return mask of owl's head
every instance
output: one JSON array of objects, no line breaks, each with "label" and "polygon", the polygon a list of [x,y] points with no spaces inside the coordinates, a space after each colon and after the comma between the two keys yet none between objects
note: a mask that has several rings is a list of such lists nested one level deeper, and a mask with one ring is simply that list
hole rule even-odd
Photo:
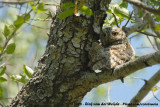
[{"label": "owl's head", "polygon": [[120,27],[107,27],[103,29],[103,33],[102,33],[100,38],[103,46],[105,47],[113,44],[117,44],[121,43],[125,40],[127,39],[126,36],[126,35],[122,28]]}]

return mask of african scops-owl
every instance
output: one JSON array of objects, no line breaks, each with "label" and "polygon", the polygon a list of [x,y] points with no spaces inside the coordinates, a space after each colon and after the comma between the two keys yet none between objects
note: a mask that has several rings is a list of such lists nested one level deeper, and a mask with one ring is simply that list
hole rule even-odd
[{"label": "african scops-owl", "polygon": [[133,59],[134,57],[134,51],[127,38],[125,33],[122,28],[123,27],[106,27],[108,28],[104,28],[102,34],[100,36],[100,42],[102,43],[94,43],[89,52],[90,59],[89,66],[94,70],[100,70],[104,68],[109,69],[113,69],[118,65],[120,65]]}]

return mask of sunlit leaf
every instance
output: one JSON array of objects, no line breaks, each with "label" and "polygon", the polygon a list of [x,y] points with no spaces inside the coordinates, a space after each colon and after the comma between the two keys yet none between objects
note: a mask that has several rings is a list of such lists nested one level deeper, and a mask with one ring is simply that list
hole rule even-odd
[{"label": "sunlit leaf", "polygon": [[27,83],[29,79],[27,78],[28,77],[23,74],[19,74],[21,75],[12,75],[10,79],[17,82],[22,82],[20,83],[26,84]]},{"label": "sunlit leaf", "polygon": [[60,14],[58,17],[59,19],[63,19],[69,16],[73,15],[74,11],[74,8],[70,8]]},{"label": "sunlit leaf", "polygon": [[156,28],[155,26],[155,31],[160,31],[160,24],[157,24]]},{"label": "sunlit leaf", "polygon": [[70,2],[65,2],[67,3],[62,3],[64,4],[60,5],[61,8],[66,9],[72,7],[76,6],[75,5],[74,3]]},{"label": "sunlit leaf", "polygon": [[153,87],[155,88],[152,88],[153,93],[154,92],[158,90],[157,87]]},{"label": "sunlit leaf", "polygon": [[127,8],[128,6],[128,2],[126,2],[123,0],[122,0],[120,4],[120,8],[121,7]]},{"label": "sunlit leaf", "polygon": [[10,30],[7,25],[5,25],[4,32],[4,34],[6,37],[9,36],[10,32]]},{"label": "sunlit leaf", "polygon": [[1,76],[5,73],[6,69],[6,66],[1,66],[0,69],[0,76]]},{"label": "sunlit leaf", "polygon": [[12,54],[14,52],[16,47],[15,43],[12,43],[8,45],[6,50],[7,54]]},{"label": "sunlit leaf", "polygon": [[14,21],[14,25],[17,29],[18,28],[24,23],[24,18],[22,16],[18,16],[16,21]]},{"label": "sunlit leaf", "polygon": [[32,9],[35,10],[36,9],[36,5],[34,5],[34,3],[30,1],[29,3]]},{"label": "sunlit leaf", "polygon": [[114,14],[121,18],[129,18],[130,14],[129,10],[125,9],[127,8],[120,7],[120,6],[116,4],[117,5],[114,5],[110,8],[112,9]]},{"label": "sunlit leaf", "polygon": [[24,75],[25,73],[27,77],[30,78],[32,75],[34,71],[29,67],[25,65],[23,65],[23,69]]},{"label": "sunlit leaf", "polygon": [[29,20],[30,18],[30,14],[27,14],[26,18],[25,16],[25,20]]},{"label": "sunlit leaf", "polygon": [[13,29],[12,30],[16,27],[13,25],[9,25],[9,29]]},{"label": "sunlit leaf", "polygon": [[107,13],[112,14],[112,12],[109,8],[107,11]]},{"label": "sunlit leaf", "polygon": [[84,14],[88,15],[92,15],[92,11],[89,7],[83,5],[83,7],[82,5],[80,9]]},{"label": "sunlit leaf", "polygon": [[37,8],[37,12],[39,13],[43,13],[46,12],[46,9],[44,9],[44,4],[42,3],[40,3]]},{"label": "sunlit leaf", "polygon": [[3,77],[0,77],[0,83],[5,82],[8,80]]}]

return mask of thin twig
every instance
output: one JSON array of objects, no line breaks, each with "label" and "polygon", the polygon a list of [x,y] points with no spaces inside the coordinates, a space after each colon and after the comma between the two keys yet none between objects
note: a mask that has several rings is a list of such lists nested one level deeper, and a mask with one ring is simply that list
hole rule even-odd
[{"label": "thin twig", "polygon": [[52,4],[46,3],[43,5],[54,6],[59,6],[59,4]]},{"label": "thin twig", "polygon": [[25,23],[34,27],[40,28],[41,29],[48,30],[50,28],[45,28],[38,26],[31,24],[27,22]]},{"label": "thin twig", "polygon": [[160,103],[160,99],[158,99],[155,95],[153,91],[152,92],[152,93],[155,99],[156,98]]},{"label": "thin twig", "polygon": [[129,18],[124,26],[125,28],[132,17],[133,11],[132,11]]},{"label": "thin twig", "polygon": [[147,5],[139,0],[124,0],[126,1],[137,6],[138,7],[146,10],[157,15],[160,15],[160,10],[159,9],[155,9],[151,8]]},{"label": "thin twig", "polygon": [[52,19],[42,19],[36,18],[38,19],[31,19],[29,20],[38,21],[52,21]]},{"label": "thin twig", "polygon": [[160,46],[157,40],[157,38],[154,38],[155,43],[158,50],[160,50]]},{"label": "thin twig", "polygon": [[143,32],[139,31],[139,33],[141,33],[145,35],[154,37],[158,38],[159,37],[149,32]]},{"label": "thin twig", "polygon": [[0,3],[13,4],[22,4],[30,2],[36,2],[33,0],[20,1],[14,0],[16,1],[11,0],[13,1],[0,1]]},{"label": "thin twig", "polygon": [[110,102],[110,83],[108,86],[108,102]]},{"label": "thin twig", "polygon": [[[132,99],[130,102],[131,104],[135,104],[139,103],[146,95],[159,80],[160,78],[159,74],[160,76],[160,70],[158,71],[156,71],[158,72],[154,74],[144,85],[139,91]],[[131,105],[127,106],[130,107],[136,107],[136,105],[135,106]]]},{"label": "thin twig", "polygon": [[13,37],[15,34],[17,30],[16,28],[12,33],[10,37],[6,39],[5,43],[4,43],[2,51],[1,49],[0,58],[4,52],[5,48],[6,50],[7,45],[11,38],[13,38]]},{"label": "thin twig", "polygon": [[117,27],[119,27],[117,19],[115,15],[113,14],[115,13],[112,13],[116,23]]},{"label": "thin twig", "polygon": [[139,79],[144,81],[145,82],[148,80],[141,78],[137,77],[133,77],[129,76],[125,78],[125,79],[129,78],[128,79],[132,78],[135,79]]},{"label": "thin twig", "polygon": [[155,49],[157,51],[158,51],[153,44],[149,37],[147,35],[147,38],[152,46],[154,50]]}]

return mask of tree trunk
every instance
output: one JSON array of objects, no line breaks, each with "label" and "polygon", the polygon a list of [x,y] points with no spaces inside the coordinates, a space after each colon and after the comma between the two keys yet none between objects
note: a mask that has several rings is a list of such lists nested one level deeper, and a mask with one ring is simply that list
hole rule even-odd
[{"label": "tree trunk", "polygon": [[[57,18],[53,21],[51,25],[49,37],[45,53],[39,61],[38,65],[37,70],[33,75],[29,82],[24,86],[23,86],[21,90],[18,94],[12,101],[9,106],[16,107],[20,106],[31,107],[38,106],[42,106],[51,107],[49,106],[58,107],[74,107],[79,106],[83,98],[86,94],[88,92],[94,87],[100,84],[94,80],[90,81],[85,77],[86,73],[95,73],[88,66],[89,59],[88,56],[88,50],[91,48],[92,42],[97,41],[99,37],[104,20],[106,16],[106,11],[111,0],[85,0],[85,5],[92,9],[93,15],[89,16],[84,15],[78,16],[73,15],[69,17],[62,20]],[[61,4],[67,2],[73,2],[76,0],[61,0]],[[62,10],[59,9],[57,13],[57,17]]]}]

